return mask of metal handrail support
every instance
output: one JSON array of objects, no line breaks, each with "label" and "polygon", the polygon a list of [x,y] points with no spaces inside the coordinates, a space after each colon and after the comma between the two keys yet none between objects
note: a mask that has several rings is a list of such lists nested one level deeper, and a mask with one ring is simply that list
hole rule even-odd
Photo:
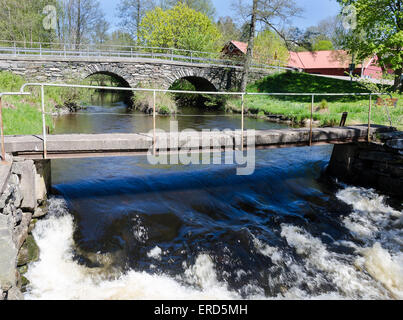
[{"label": "metal handrail support", "polygon": [[6,159],[5,148],[4,129],[3,121],[3,117],[2,110],[3,112],[2,103],[2,97],[5,96],[19,96],[28,95],[32,94],[28,92],[27,93],[23,92],[2,92],[4,93],[0,93],[0,120],[1,148],[1,154],[2,164],[7,163]]},{"label": "metal handrail support", "polygon": [[[245,127],[244,124],[245,100],[245,96],[295,96],[312,96],[310,125],[309,142],[309,146],[312,146],[313,134],[314,100],[316,96],[369,96],[371,102],[373,95],[392,95],[388,93],[310,93],[258,93],[236,92],[225,92],[203,91],[187,91],[163,89],[136,88],[126,87],[111,87],[101,86],[79,85],[48,83],[26,83],[20,88],[20,93],[24,95],[26,87],[41,87],[42,105],[43,139],[44,145],[44,157],[46,160],[47,154],[47,150],[46,146],[47,142],[47,137],[45,119],[45,112],[44,101],[45,97],[44,88],[49,87],[75,88],[101,90],[127,91],[132,92],[148,92],[153,93],[153,128],[155,133],[156,127],[155,121],[156,113],[156,101],[155,97],[157,93],[197,94],[214,95],[242,96],[242,109],[241,113],[242,119],[241,127],[242,141],[242,150],[244,143],[243,139]],[[368,128],[368,135],[370,140],[371,120],[371,104],[370,102]],[[156,137],[154,133],[154,144]],[[393,125],[390,119],[391,128]]]}]

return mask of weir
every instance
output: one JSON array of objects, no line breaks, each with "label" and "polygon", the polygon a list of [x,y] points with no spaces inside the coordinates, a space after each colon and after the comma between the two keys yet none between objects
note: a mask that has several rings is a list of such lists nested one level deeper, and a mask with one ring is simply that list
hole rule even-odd
[{"label": "weir", "polygon": [[[211,92],[207,94],[222,94],[242,96],[242,119],[239,130],[234,132],[184,133],[171,132],[167,135],[177,135],[177,146],[173,148],[159,145],[162,135],[156,131],[155,120],[156,115],[154,102],[154,131],[146,133],[118,134],[84,134],[48,135],[45,127],[44,86],[62,86],[64,85],[26,84],[18,94],[25,95],[24,88],[30,85],[41,86],[42,99],[43,135],[7,136],[2,135],[2,164],[0,168],[0,186],[2,194],[0,200],[0,299],[22,299],[20,288],[22,279],[16,268],[25,266],[29,263],[30,233],[34,227],[36,219],[46,214],[41,207],[46,198],[51,186],[51,159],[61,159],[144,155],[150,153],[163,153],[174,154],[180,152],[204,152],[207,141],[209,152],[218,152],[230,149],[244,151],[249,148],[264,149],[302,147],[329,144],[335,145],[327,173],[343,181],[375,188],[383,192],[403,197],[403,134],[392,127],[373,125],[371,121],[371,104],[370,104],[368,125],[360,125],[343,127],[313,128],[313,105],[315,96],[324,94],[287,94],[312,96],[312,114],[309,128],[295,129],[246,131],[244,123],[244,97],[248,93],[227,93]],[[166,92],[189,93],[185,91],[176,91],[149,89],[120,88],[127,91],[142,90],[152,92]],[[119,88],[112,88],[84,86],[71,86],[86,88],[99,88],[115,90]],[[252,134],[254,139],[254,146],[248,145],[248,140]],[[264,93],[263,95],[288,95]],[[35,259],[35,254],[30,258]]]}]

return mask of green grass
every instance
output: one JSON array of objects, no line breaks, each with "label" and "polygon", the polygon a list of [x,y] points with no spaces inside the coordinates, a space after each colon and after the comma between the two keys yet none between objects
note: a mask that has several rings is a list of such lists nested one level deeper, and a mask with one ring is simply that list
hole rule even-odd
[{"label": "green grass", "polygon": [[[358,83],[328,78],[319,77],[301,73],[284,73],[269,76],[248,86],[248,92],[291,93],[362,93],[368,91]],[[361,97],[347,96],[341,97],[321,96],[316,98],[314,120],[319,121],[321,126],[327,126],[338,125],[342,116],[343,112],[348,112],[347,125],[368,123],[369,97]],[[302,124],[305,120],[310,119],[311,97],[295,96],[246,96],[245,101],[245,106],[249,113],[254,114],[281,115],[291,120],[298,125]],[[393,125],[403,131],[403,95],[394,94],[394,97],[400,99],[396,108],[389,107],[391,117]],[[372,123],[377,124],[389,125],[388,117],[384,107],[380,106],[375,106],[376,97],[373,97],[372,119]],[[237,99],[232,99],[228,102],[230,108],[239,111],[241,108],[241,102]],[[326,99],[327,105],[322,101]]]},{"label": "green grass", "polygon": [[[42,134],[41,96],[39,87],[29,87],[24,90],[33,94],[27,96],[6,96],[2,97],[4,129],[6,135]],[[51,87],[45,88],[45,112],[53,112],[56,105],[62,105],[67,101],[78,101],[89,95],[82,90]],[[1,70],[0,75],[0,92],[19,92],[22,85],[27,82],[24,78]],[[54,126],[52,116],[45,115],[46,123],[52,132]]]}]

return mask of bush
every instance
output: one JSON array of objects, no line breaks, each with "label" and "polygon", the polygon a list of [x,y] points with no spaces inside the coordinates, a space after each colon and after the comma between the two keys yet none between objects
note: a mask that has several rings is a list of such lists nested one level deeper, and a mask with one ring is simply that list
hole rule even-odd
[{"label": "bush", "polygon": [[319,107],[318,109],[321,110],[325,110],[329,108],[329,105],[326,99],[324,99],[320,102]]},{"label": "bush", "polygon": [[165,105],[161,106],[158,109],[158,113],[161,115],[170,115],[171,113],[171,111],[169,107],[167,106],[163,106]]}]

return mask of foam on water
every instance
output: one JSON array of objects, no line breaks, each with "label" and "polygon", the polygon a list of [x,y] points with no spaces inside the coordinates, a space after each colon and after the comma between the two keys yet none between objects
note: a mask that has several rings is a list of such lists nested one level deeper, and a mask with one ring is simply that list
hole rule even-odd
[{"label": "foam on water", "polygon": [[72,216],[68,214],[62,200],[54,198],[51,202],[51,216],[45,220],[39,221],[34,232],[34,236],[41,250],[40,261],[31,265],[26,276],[30,281],[29,291],[25,294],[26,299],[68,299],[80,300],[85,299],[97,300],[118,299],[159,299],[163,300],[172,299],[235,299],[239,298],[238,294],[229,291],[224,283],[218,282],[211,259],[206,255],[200,255],[195,265],[188,268],[185,272],[187,278],[191,279],[196,286],[185,286],[173,279],[163,275],[150,275],[144,272],[131,271],[114,279],[103,278],[98,270],[81,266],[73,260],[72,250],[74,243],[73,239],[74,223]]},{"label": "foam on water", "polygon": [[[384,199],[371,190],[347,187],[338,193],[337,198],[353,206],[353,212],[340,221],[358,241],[333,241],[334,245],[352,248],[355,254],[335,252],[319,238],[313,236],[302,227],[283,223],[280,228],[281,239],[286,243],[287,248],[273,247],[251,234],[256,252],[271,259],[273,266],[268,266],[269,275],[272,269],[281,270],[281,274],[269,279],[275,285],[282,287],[281,293],[273,299],[403,299],[403,278],[402,231],[402,214],[386,205]],[[250,299],[266,299],[263,289],[255,283],[245,283],[239,293],[229,289],[227,283],[219,278],[212,257],[201,251],[193,265],[183,264],[183,274],[174,279],[163,274],[153,275],[143,272],[132,271],[112,277],[103,275],[102,269],[84,267],[73,260],[73,246],[74,220],[67,210],[64,200],[55,198],[50,200],[49,217],[37,223],[34,235],[41,250],[40,261],[30,265],[27,277],[30,282],[25,299],[161,299],[239,299],[245,296]],[[147,239],[147,231],[141,224],[140,219],[135,219],[133,231],[139,240]],[[158,246],[149,252],[148,256],[158,261],[164,253]],[[240,280],[251,272],[248,269],[235,272]]]},{"label": "foam on water", "polygon": [[337,197],[353,207],[353,213],[348,217],[344,219],[344,224],[346,228],[350,230],[352,236],[357,239],[365,243],[365,247],[355,249],[363,257],[357,259],[356,264],[361,266],[375,279],[382,283],[384,287],[388,289],[393,297],[397,299],[403,299],[403,255],[402,251],[403,245],[403,231],[402,226],[403,213],[395,210],[389,206],[385,204],[385,198],[379,195],[373,190],[368,190],[361,188],[348,187],[338,193]]}]

